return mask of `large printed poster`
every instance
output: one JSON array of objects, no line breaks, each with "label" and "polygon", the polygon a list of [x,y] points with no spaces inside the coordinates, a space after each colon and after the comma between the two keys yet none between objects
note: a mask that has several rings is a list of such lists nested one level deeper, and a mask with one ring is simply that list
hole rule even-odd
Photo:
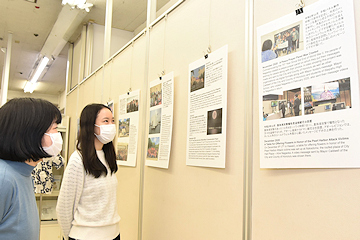
[{"label": "large printed poster", "polygon": [[146,166],[150,166],[162,168],[168,168],[170,155],[172,131],[173,117],[173,102],[174,98],[173,79],[173,71],[159,79],[150,82],[150,110],[148,126],[148,137],[145,162]]},{"label": "large printed poster", "polygon": [[304,13],[297,16],[293,13],[259,27],[257,31],[258,37],[258,55],[260,130],[260,168],[335,168],[360,167],[360,151],[359,142],[360,122],[358,72],[357,65],[353,0],[323,0],[304,8]]},{"label": "large printed poster", "polygon": [[189,65],[188,94],[188,112],[187,143],[187,158],[186,165],[221,168],[225,168],[226,138],[227,102],[227,71],[228,47],[227,45],[210,54],[206,58],[202,58],[194,62]]},{"label": "large printed poster", "polygon": [[136,161],[138,141],[139,119],[140,94],[140,90],[136,90],[123,95],[119,96],[119,112],[118,133],[118,137],[116,147],[116,154],[117,162],[119,165],[136,167]]}]

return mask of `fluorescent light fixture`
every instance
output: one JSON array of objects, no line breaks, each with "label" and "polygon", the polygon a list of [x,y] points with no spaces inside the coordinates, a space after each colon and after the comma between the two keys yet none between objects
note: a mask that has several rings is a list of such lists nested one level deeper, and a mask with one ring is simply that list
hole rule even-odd
[{"label": "fluorescent light fixture", "polygon": [[37,67],[34,74],[31,79],[30,82],[35,83],[36,83],[41,74],[45,68],[48,62],[49,62],[49,58],[45,57],[43,57]]},{"label": "fluorescent light fixture", "polygon": [[33,83],[29,81],[27,81],[24,87],[24,91],[25,93],[27,92],[31,93],[33,92],[35,88],[37,83],[35,83],[37,82]]},{"label": "fluorescent light fixture", "polygon": [[86,0],[62,0],[62,4],[64,5],[69,4],[71,8],[75,8],[76,7],[80,9],[85,9],[87,13],[88,11],[89,13],[90,9],[93,5],[92,3],[86,3]]}]

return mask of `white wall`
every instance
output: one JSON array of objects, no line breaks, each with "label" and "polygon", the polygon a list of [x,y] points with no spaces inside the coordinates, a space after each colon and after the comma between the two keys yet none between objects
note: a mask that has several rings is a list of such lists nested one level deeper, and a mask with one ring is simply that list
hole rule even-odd
[{"label": "white wall", "polygon": [[61,112],[62,111],[65,109],[66,105],[66,91],[63,92],[58,96],[59,101],[58,99],[58,103],[59,102],[58,106]]},{"label": "white wall", "polygon": [[[118,104],[119,95],[126,93],[129,87],[135,90],[139,89],[147,94],[149,90],[144,87],[144,78],[148,82],[153,81],[165,67],[166,74],[174,70],[174,120],[169,169],[161,169],[143,166],[141,157],[144,150],[140,143],[148,141],[142,141],[147,123],[146,119],[140,119],[137,164],[135,168],[120,166],[117,176],[119,181],[118,194],[118,210],[122,219],[120,223],[122,240],[138,240],[138,222],[142,221],[141,235],[143,240],[166,240],[199,239],[216,240],[220,239],[233,240],[241,239],[243,232],[243,226],[244,132],[245,127],[244,118],[245,104],[238,104],[245,102],[245,69],[241,66],[245,65],[244,33],[245,29],[245,4],[243,0],[228,0],[226,5],[222,0],[193,0],[184,2],[168,16],[167,20],[163,19],[151,28],[149,50],[146,44],[146,35],[142,36],[89,78],[67,97],[67,113],[71,118],[71,126],[76,126],[76,120],[84,106],[93,102],[100,102],[104,103],[110,99],[114,100],[115,120],[118,121]],[[203,52],[207,50],[210,43],[214,51],[228,44],[228,60],[228,107],[227,132],[226,169],[215,169],[186,166],[186,125],[187,113],[189,64],[204,57]],[[74,150],[75,134],[74,130],[70,134],[70,149]],[[141,106],[145,106],[142,111],[147,111],[147,99],[142,99]],[[141,215],[139,204],[143,199],[143,212]],[[141,188],[141,178],[144,178],[144,189]],[[149,72],[144,68],[149,63]],[[233,22],[237,23],[235,28]],[[147,50],[149,57],[147,61]]]},{"label": "white wall", "polygon": [[[92,66],[91,71],[92,72],[102,65],[103,61],[104,38],[105,27],[101,25],[95,24],[93,24],[94,28],[93,45]],[[134,33],[132,32],[121,30],[114,28],[112,28],[111,33],[111,38],[110,57],[114,54],[119,50],[134,37]]]},{"label": "white wall", "polygon": [[[118,120],[118,96],[124,94],[131,85],[133,90],[149,91],[143,87],[143,78],[149,82],[155,79],[164,68],[167,73],[174,70],[174,120],[169,170],[142,166],[140,156],[143,149],[139,149],[136,168],[120,166],[117,176],[119,181],[118,202],[122,240],[138,240],[138,223],[142,221],[141,235],[143,240],[217,239],[232,240],[243,239],[245,213],[244,192],[245,180],[250,180],[253,184],[249,192],[252,194],[252,221],[247,224],[252,224],[251,236],[246,239],[263,240],[314,239],[318,240],[359,239],[360,211],[360,183],[357,179],[360,169],[306,169],[260,170],[258,121],[254,121],[254,129],[246,129],[245,116],[248,112],[247,105],[253,103],[253,109],[250,113],[256,118],[259,114],[257,90],[256,27],[294,11],[294,5],[299,1],[284,1],[254,0],[254,26],[253,46],[255,50],[254,57],[254,76],[248,80],[246,65],[251,64],[246,57],[245,32],[247,25],[245,0],[229,0],[225,3],[221,0],[193,0],[186,1],[170,13],[167,20],[162,20],[151,29],[149,53],[146,49],[145,36],[141,37],[107,64],[71,93],[67,97],[67,107],[73,129],[83,107],[90,102],[106,102],[109,98],[115,101],[115,119]],[[226,169],[215,169],[186,166],[186,137],[188,67],[190,63],[202,57],[210,43],[213,51],[228,43],[229,48],[228,71],[228,103]],[[252,179],[244,179],[245,154],[253,155]],[[356,25],[360,26],[360,1],[355,1]],[[247,81],[253,84],[254,99],[245,97],[252,94],[247,91]],[[245,142],[246,132],[253,130],[252,142]],[[74,149],[76,132],[71,131],[70,146]],[[143,200],[143,212],[138,220],[140,200]],[[253,146],[253,152],[245,153],[246,145]],[[360,47],[360,30],[357,26],[357,43]],[[147,124],[147,120],[141,119],[141,131]],[[144,189],[140,189],[140,178],[144,178]],[[149,71],[144,70],[144,64],[149,61]],[[306,4],[313,4],[317,0],[309,0]],[[144,59],[148,52],[150,59]],[[143,199],[138,197],[143,193]],[[357,49],[358,60],[360,55]]]}]

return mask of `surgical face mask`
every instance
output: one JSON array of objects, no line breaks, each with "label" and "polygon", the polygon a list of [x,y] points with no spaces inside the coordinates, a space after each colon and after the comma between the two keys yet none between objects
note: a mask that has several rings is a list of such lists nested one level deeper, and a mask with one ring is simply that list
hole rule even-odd
[{"label": "surgical face mask", "polygon": [[56,132],[58,133],[46,133],[44,134],[50,136],[50,137],[52,141],[52,145],[48,147],[43,147],[43,150],[47,153],[52,156],[57,156],[60,152],[62,150],[63,140],[61,135],[60,132]]},{"label": "surgical face mask", "polygon": [[100,125],[100,126],[95,124],[95,126],[100,128],[100,134],[98,135],[95,133],[94,133],[97,138],[101,143],[106,144],[112,141],[114,138],[116,134],[116,128],[115,124]]}]

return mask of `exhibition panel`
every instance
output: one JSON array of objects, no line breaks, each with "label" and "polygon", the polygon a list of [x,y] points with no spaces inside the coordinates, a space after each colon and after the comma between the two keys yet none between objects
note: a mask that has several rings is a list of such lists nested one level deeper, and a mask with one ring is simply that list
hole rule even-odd
[{"label": "exhibition panel", "polygon": [[[253,239],[358,239],[359,211],[360,192],[357,178],[359,169],[338,169],[358,167],[356,153],[350,156],[334,151],[329,153],[328,148],[321,148],[323,154],[314,155],[319,147],[331,146],[328,142],[337,142],[344,135],[348,136],[349,140],[344,139],[345,145],[352,145],[351,151],[358,151],[358,144],[356,124],[348,128],[344,125],[342,130],[331,127],[332,131],[326,131],[328,122],[335,123],[341,117],[343,121],[358,123],[357,118],[349,117],[350,113],[355,115],[359,100],[358,87],[352,88],[351,101],[349,101],[349,77],[357,75],[356,64],[348,59],[359,59],[359,50],[355,51],[360,42],[358,27],[360,23],[359,13],[360,5],[359,1],[304,1],[303,13],[296,16],[295,5],[301,1],[283,1],[280,9],[274,1],[255,0],[254,11],[255,28],[257,32],[254,41],[256,59],[255,63],[254,94],[254,117],[254,165],[253,172],[252,231]],[[299,124],[316,124],[318,133],[312,134],[313,126],[306,126],[307,133],[291,135],[286,141],[294,143],[295,150],[289,159],[285,153],[281,160],[277,155],[261,152],[265,144],[261,139],[265,125],[273,125],[272,130],[281,127],[275,134],[283,133],[276,139],[283,141],[287,136],[284,131]],[[278,54],[278,60],[260,61],[259,56],[264,55],[258,40],[270,35],[272,41],[283,37],[289,45],[274,49]],[[277,62],[281,62],[278,67],[269,67],[274,72],[283,69],[284,73],[269,84],[257,73]],[[263,91],[282,80],[281,89],[276,93],[269,93],[259,96],[259,92]],[[337,67],[339,62],[348,69],[336,72]],[[286,69],[295,60],[299,61],[292,70]],[[320,58],[320,73],[313,74]],[[285,39],[293,34],[296,45]],[[359,78],[350,79],[354,86],[358,86]],[[311,157],[303,156],[300,151],[310,151]],[[301,104],[296,114],[295,101]],[[303,148],[305,143],[304,139],[313,143]],[[338,54],[332,55],[337,51],[346,58],[341,59]],[[304,73],[312,77],[308,80],[304,79]],[[355,26],[351,23],[353,14],[355,18]],[[300,60],[309,53],[307,61]],[[280,150],[286,151],[287,146],[281,146]],[[267,141],[267,147],[276,146]],[[311,56],[312,52],[317,56],[318,60]],[[287,75],[297,72],[293,78]],[[321,97],[322,92],[327,92],[326,96]],[[265,140],[274,139],[268,135]],[[326,54],[331,57],[325,61]],[[268,28],[261,28],[268,23]],[[299,39],[295,36],[299,31]],[[269,76],[269,71],[263,73]],[[357,40],[353,34],[355,30]],[[320,25],[314,29],[315,24]],[[323,169],[331,167],[335,169]]]}]

